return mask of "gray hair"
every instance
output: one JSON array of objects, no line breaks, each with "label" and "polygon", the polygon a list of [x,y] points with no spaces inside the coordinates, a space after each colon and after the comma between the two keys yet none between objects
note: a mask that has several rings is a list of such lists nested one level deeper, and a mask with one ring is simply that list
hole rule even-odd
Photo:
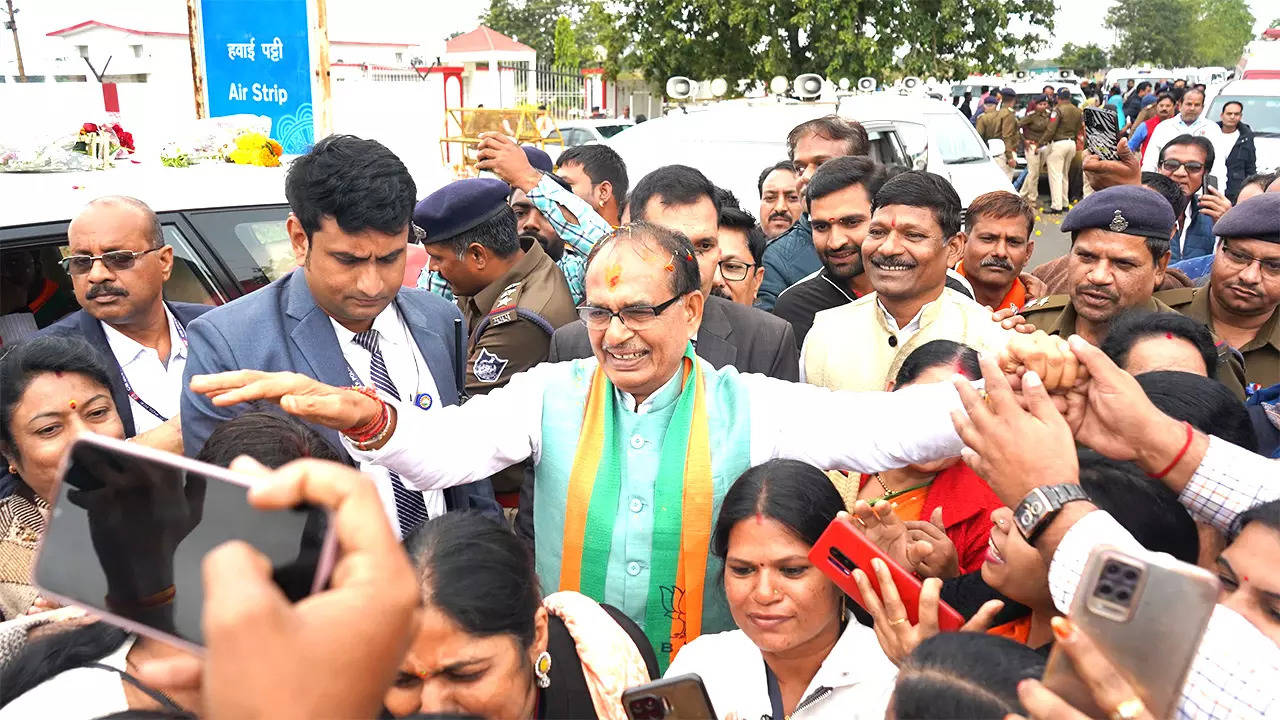
[{"label": "gray hair", "polygon": [[587,256],[586,268],[589,273],[591,265],[605,247],[621,243],[635,243],[664,258],[669,256],[672,270],[671,288],[677,298],[701,290],[701,275],[691,242],[684,234],[666,227],[644,221],[636,221],[618,228],[614,232],[599,241]]}]

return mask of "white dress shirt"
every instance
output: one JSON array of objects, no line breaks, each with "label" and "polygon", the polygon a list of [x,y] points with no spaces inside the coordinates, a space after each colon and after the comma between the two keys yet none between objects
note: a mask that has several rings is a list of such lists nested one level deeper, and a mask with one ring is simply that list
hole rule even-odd
[{"label": "white dress shirt", "polygon": [[[1186,123],[1179,113],[1155,125],[1142,159],[1142,170],[1156,172],[1161,149],[1175,138],[1184,134],[1207,137],[1212,141],[1222,132],[1218,125],[1202,115],[1190,124]],[[1206,169],[1206,173],[1216,175],[1221,182],[1225,183],[1225,173],[1221,172],[1225,165],[1225,157],[1216,157],[1212,167]]]},{"label": "white dress shirt", "polygon": [[[758,374],[740,374],[732,366],[717,370],[700,357],[703,374],[736,374],[739,390],[750,395],[750,464],[754,466],[775,458],[797,459],[819,467],[869,473],[958,456],[963,445],[950,419],[949,411],[962,408],[957,391],[948,383],[911,386],[892,393],[839,391],[780,380]],[[535,463],[541,458],[543,399],[549,388],[570,384],[575,373],[595,371],[595,358],[569,362],[544,363],[513,376],[506,386],[472,398],[464,406],[450,406],[431,413],[404,412],[402,402],[397,428],[382,449],[363,452],[348,448],[357,461],[375,463],[396,471],[409,485],[422,489],[441,489],[479,480],[532,456]]]},{"label": "white dress shirt", "polygon": [[[874,630],[858,623],[849,613],[845,629],[808,684],[793,715],[809,720],[879,720],[883,718],[896,679],[897,669],[881,649]],[[666,672],[666,678],[695,672],[702,679],[718,717],[733,715],[747,719],[770,717],[772,711],[762,652],[741,629],[698,637],[681,649]]]},{"label": "white dress shirt", "polygon": [[[1251,718],[1280,717],[1280,647],[1236,612],[1218,604],[1210,617],[1175,713],[1176,718]],[[1270,460],[1211,436],[1209,447],[1201,463],[1179,499],[1195,519],[1208,524],[1227,533],[1241,513],[1258,504],[1280,498],[1280,486],[1275,481],[1280,475],[1280,461]],[[1066,532],[1051,561],[1049,575],[1050,589],[1056,606],[1064,613],[1068,612],[1091,550],[1097,545],[1110,544],[1139,557],[1148,551],[1108,513],[1099,510],[1085,515]]]},{"label": "white dress shirt", "polygon": [[169,327],[171,348],[167,364],[160,361],[157,351],[130,338],[106,323],[101,324],[112,353],[126,377],[136,396],[164,417],[157,417],[131,396],[130,403],[136,435],[149,430],[178,415],[183,386],[182,381],[188,349],[176,320],[166,306],[165,313]]},{"label": "white dress shirt", "polygon": [[[129,706],[124,689],[124,682],[118,673],[103,669],[77,666],[53,676],[14,699],[0,710],[0,720],[27,720],[31,718],[59,718],[63,720],[88,720],[127,711]],[[135,643],[135,638],[131,636],[117,648],[97,662],[120,671],[127,671],[127,655]]]},{"label": "white dress shirt", "polygon": [[[401,423],[405,423],[406,415],[433,414],[440,404],[439,392],[430,371],[407,326],[392,302],[375,318],[372,326],[378,333],[378,348],[400,397],[390,398],[380,391],[386,400],[395,402]],[[372,354],[354,340],[355,334],[330,317],[341,350],[348,365],[357,375],[361,383],[369,387],[375,387],[371,375]],[[387,470],[382,465],[361,461],[360,469],[373,477],[382,503],[393,528],[399,532],[394,496]],[[429,517],[437,517],[447,510],[441,490],[423,491],[423,498]],[[431,397],[431,405],[426,413],[412,403],[415,396],[425,393]],[[349,453],[359,461],[359,454],[344,435],[342,441]],[[414,486],[405,482],[406,487]]]}]

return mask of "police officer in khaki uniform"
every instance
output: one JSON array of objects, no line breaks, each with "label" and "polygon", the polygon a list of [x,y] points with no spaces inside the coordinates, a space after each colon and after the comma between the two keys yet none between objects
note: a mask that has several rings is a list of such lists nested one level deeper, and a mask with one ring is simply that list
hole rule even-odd
[{"label": "police officer in khaki uniform", "polygon": [[1002,157],[997,159],[997,164],[1001,164],[1008,177],[1012,180],[1016,173],[1016,165],[1015,158],[1019,143],[1018,122],[1014,108],[1017,94],[1012,88],[1005,87],[999,90],[1000,102],[1000,108],[996,112],[996,123],[999,136],[1005,146],[1005,151]]},{"label": "police officer in khaki uniform", "polygon": [[1067,88],[1061,88],[1056,92],[1057,105],[1050,117],[1049,126],[1041,137],[1039,144],[1049,148],[1047,161],[1051,195],[1051,206],[1047,213],[1054,214],[1065,212],[1068,200],[1068,182],[1070,167],[1076,151],[1076,139],[1083,126],[1083,115],[1081,110],[1073,104],[1071,93]]},{"label": "police officer in khaki uniform", "polygon": [[522,246],[517,234],[515,213],[506,201],[510,188],[500,180],[475,178],[456,181],[428,196],[415,207],[414,221],[426,231],[424,245],[430,257],[430,266],[450,283],[469,330],[466,390],[473,395],[504,385],[511,376],[546,360],[553,330],[578,318],[563,274],[537,241]]},{"label": "police officer in khaki uniform", "polygon": [[983,99],[983,109],[976,122],[976,128],[984,143],[992,139],[997,139],[1001,137],[997,116],[999,112],[998,107],[999,102],[996,94],[992,93]]},{"label": "police officer in khaki uniform", "polygon": [[1048,128],[1050,120],[1048,109],[1049,97],[1041,95],[1031,100],[1026,115],[1017,122],[1024,139],[1024,156],[1027,162],[1027,174],[1023,181],[1020,193],[1027,201],[1036,204],[1039,198],[1038,184],[1042,168],[1047,160],[1049,148],[1040,144],[1040,140]]},{"label": "police officer in khaki uniform", "polygon": [[[1094,344],[1101,344],[1112,321],[1124,311],[1137,308],[1155,312],[1176,312],[1173,308],[1152,294],[1162,278],[1169,256],[1168,243],[1174,229],[1175,219],[1170,205],[1152,190],[1139,185],[1120,185],[1096,192],[1076,205],[1063,220],[1062,229],[1072,234],[1072,249],[1068,257],[1069,293],[1064,295],[1054,295],[1031,301],[1020,311],[1025,321],[1050,335],[1068,336],[1078,333]],[[1239,365],[1231,360],[1232,350],[1222,343],[1219,347],[1218,379],[1243,400],[1244,388],[1240,380]],[[1156,243],[1159,256],[1152,258],[1151,241]]]},{"label": "police officer in khaki uniform", "polygon": [[[564,274],[538,242],[529,239],[523,244],[518,236],[515,212],[508,203],[509,186],[496,178],[474,178],[453,182],[420,201],[414,210],[414,222],[425,230],[424,246],[430,258],[430,269],[447,279],[469,329],[465,388],[469,395],[482,394],[506,384],[511,376],[546,360],[555,329],[578,319]],[[517,492],[525,474],[518,466],[492,477],[496,493]]]},{"label": "police officer in khaki uniform", "polygon": [[1204,287],[1161,291],[1156,296],[1180,312],[1207,325],[1213,333],[1240,351],[1243,356],[1246,382],[1254,386],[1267,387],[1280,383],[1280,193],[1268,193],[1248,199],[1226,212],[1213,228],[1220,239],[1214,255],[1209,283]]}]

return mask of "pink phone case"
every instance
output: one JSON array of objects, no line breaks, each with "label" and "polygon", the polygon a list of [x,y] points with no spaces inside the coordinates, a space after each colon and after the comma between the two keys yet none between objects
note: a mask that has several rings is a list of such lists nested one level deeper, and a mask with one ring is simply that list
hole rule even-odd
[{"label": "pink phone case", "polygon": [[[199,474],[248,488],[254,484],[254,478],[233,472],[228,469],[134,443],[95,434],[86,433],[77,438],[63,458],[59,472],[59,484],[70,466],[72,453],[79,444],[91,444],[112,452]],[[204,655],[204,648],[189,641],[115,614],[99,604],[89,603],[77,598],[67,597],[40,587],[41,595],[65,605],[75,605],[85,609],[113,624],[135,633],[178,646],[197,655]],[[320,592],[328,581],[336,559],[337,545],[332,513],[326,510],[329,520],[310,594]],[[37,551],[33,570],[40,562],[44,546],[43,541]]]}]

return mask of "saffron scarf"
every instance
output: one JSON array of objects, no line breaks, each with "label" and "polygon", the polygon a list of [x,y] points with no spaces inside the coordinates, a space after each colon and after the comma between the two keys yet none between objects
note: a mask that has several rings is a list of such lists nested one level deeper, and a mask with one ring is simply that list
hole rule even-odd
[{"label": "saffron scarf", "polygon": [[[690,343],[682,360],[681,392],[664,436],[655,487],[649,587],[643,626],[664,671],[680,648],[701,633],[705,575],[712,523],[713,488],[705,389],[702,373]],[[604,601],[613,530],[619,506],[623,438],[619,437],[615,422],[617,403],[614,387],[599,366],[592,379],[581,432],[568,487],[559,591],[578,591],[598,601]]]}]

